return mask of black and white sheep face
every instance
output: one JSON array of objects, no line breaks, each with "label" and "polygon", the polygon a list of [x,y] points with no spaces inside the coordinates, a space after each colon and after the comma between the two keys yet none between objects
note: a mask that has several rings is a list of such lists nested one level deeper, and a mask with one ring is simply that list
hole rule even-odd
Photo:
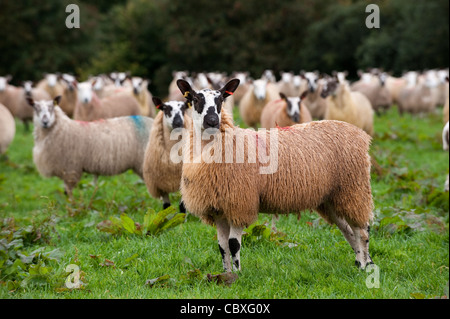
[{"label": "black and white sheep face", "polygon": [[338,79],[334,77],[335,78],[330,78],[324,81],[323,84],[322,90],[320,95],[321,95],[322,98],[325,98],[331,95],[335,95],[340,83]]},{"label": "black and white sheep face", "polygon": [[148,85],[148,80],[145,80],[139,77],[132,77],[131,81],[133,89],[134,94],[139,95]]},{"label": "black and white sheep face", "polygon": [[5,77],[1,76],[0,77],[0,92],[4,91],[6,88],[8,83],[11,79],[11,76],[9,75]]},{"label": "black and white sheep face", "polygon": [[306,72],[304,75],[305,78],[307,82],[308,88],[310,92],[315,92],[318,86],[318,77],[316,73],[312,72]]},{"label": "black and white sheep face", "polygon": [[130,74],[127,72],[113,72],[109,74],[112,81],[113,79],[114,84],[116,87],[120,87],[123,86],[124,82],[129,78]]},{"label": "black and white sheep face", "polygon": [[32,89],[33,83],[30,81],[26,81],[24,82],[23,83],[23,87],[26,95],[31,95],[32,91]]},{"label": "black and white sheep face", "polygon": [[37,120],[38,124],[45,128],[51,128],[55,121],[55,114],[54,110],[55,106],[59,105],[60,100],[62,96],[58,96],[53,100],[46,100],[34,101],[31,97],[27,97],[27,101],[29,105],[33,107],[34,111],[35,120]]},{"label": "black and white sheep face", "polygon": [[75,77],[69,74],[63,74],[61,77],[61,78],[63,81],[67,86],[67,87],[70,91],[74,91],[76,89],[77,85],[77,81]]},{"label": "black and white sheep face", "polygon": [[86,104],[90,103],[92,99],[92,84],[89,82],[81,82],[83,83],[79,83],[77,87],[78,89],[78,99],[80,103]]},{"label": "black and white sheep face", "polygon": [[307,96],[308,91],[306,91],[299,97],[287,97],[282,93],[280,91],[280,97],[286,102],[287,106],[286,110],[288,115],[293,122],[298,123],[300,122],[300,115],[301,103],[303,99]]},{"label": "black and white sheep face", "polygon": [[199,125],[196,123],[200,123],[202,129],[214,128],[216,129],[220,128],[222,105],[226,97],[232,95],[239,85],[239,79],[232,79],[225,86],[218,90],[203,89],[198,92],[195,92],[187,81],[183,80],[178,80],[177,85],[184,96],[187,100],[188,104],[192,105],[194,109],[192,115],[194,125]]},{"label": "black and white sheep face", "polygon": [[184,127],[184,116],[186,111],[188,107],[186,102],[176,101],[171,101],[163,103],[162,100],[157,97],[153,97],[153,102],[157,109],[161,110],[164,114],[163,119],[164,124],[171,130]]}]

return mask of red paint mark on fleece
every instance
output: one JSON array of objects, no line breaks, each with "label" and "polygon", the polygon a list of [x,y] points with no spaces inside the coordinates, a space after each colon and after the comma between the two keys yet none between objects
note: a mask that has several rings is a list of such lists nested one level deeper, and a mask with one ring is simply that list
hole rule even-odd
[{"label": "red paint mark on fleece", "polygon": [[98,119],[100,120],[90,121],[92,122],[84,121],[76,120],[74,121],[82,126],[87,126],[93,123],[101,123],[106,121],[103,119]]}]

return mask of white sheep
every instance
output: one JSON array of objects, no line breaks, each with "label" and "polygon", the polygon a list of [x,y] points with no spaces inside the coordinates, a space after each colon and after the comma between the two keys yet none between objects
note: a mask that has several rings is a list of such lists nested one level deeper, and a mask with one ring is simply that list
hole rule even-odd
[{"label": "white sheep", "polygon": [[[319,121],[295,125],[287,129],[276,129],[269,132],[256,132],[250,129],[242,129],[234,126],[228,113],[222,111],[221,104],[239,85],[239,80],[233,79],[219,90],[202,90],[196,93],[186,81],[181,80],[177,82],[181,91],[193,108],[192,113],[193,125],[184,138],[181,189],[182,199],[188,211],[201,218],[203,222],[216,225],[220,251],[225,272],[231,270],[230,258],[236,271],[241,269],[240,256],[242,230],[257,220],[258,213],[299,213],[307,209],[314,209],[329,222],[337,225],[355,252],[357,265],[363,268],[372,262],[368,252],[369,238],[369,223],[373,216],[373,205],[370,181],[370,157],[368,153],[371,137],[358,128],[342,121]],[[268,148],[271,155],[267,164],[262,158],[253,156],[258,148],[259,154],[268,152]],[[215,138],[198,142],[198,135],[206,134]],[[216,159],[210,162],[203,155],[213,153]],[[249,155],[241,161],[236,160],[242,153]],[[244,149],[239,148],[238,141],[242,141]],[[269,167],[269,171],[261,172],[261,168]]]},{"label": "white sheep", "polygon": [[[187,102],[175,101],[171,101],[163,103],[161,99],[153,96],[153,102],[160,111],[155,118],[150,133],[149,142],[145,153],[143,167],[143,175],[148,191],[153,198],[163,198],[163,207],[164,209],[170,206],[169,194],[174,192],[179,191],[181,176],[182,162],[174,162],[171,158],[170,154],[174,146],[179,141],[170,137],[173,131],[180,130],[190,121],[186,121],[188,110]],[[185,212],[182,202],[180,202],[180,211]]]},{"label": "white sheep", "polygon": [[242,99],[239,105],[240,113],[242,119],[247,126],[252,127],[256,127],[260,120],[263,108],[268,103],[279,98],[279,92],[276,84],[268,82],[266,79],[260,78],[262,79],[255,80]]},{"label": "white sheep", "polygon": [[14,119],[12,115],[8,109],[4,105],[0,103],[0,155],[5,153],[8,147],[14,139],[16,128]]},{"label": "white sheep", "polygon": [[373,134],[373,123],[374,113],[370,101],[362,93],[351,91],[347,83],[339,81],[335,76],[326,80],[321,93],[321,97],[326,98],[327,106],[325,116],[325,120],[334,120],[343,121],[354,125],[362,129],[372,136]]},{"label": "white sheep", "polygon": [[84,172],[91,174],[108,176],[120,174],[130,169],[143,178],[143,160],[153,119],[140,116],[130,116],[91,122],[84,122],[72,120],[59,108],[60,96],[52,100],[35,101],[29,97],[28,101],[34,110],[34,137],[33,160],[40,174],[46,177],[55,176],[63,180],[66,194],[72,198],[72,190],[78,183]]},{"label": "white sheep", "polygon": [[134,115],[141,115],[141,111],[137,100],[131,96],[128,90],[118,92],[118,93],[99,99],[92,89],[92,82],[82,82],[78,84],[78,101],[74,113],[74,119],[82,121],[91,121],[116,117]]}]

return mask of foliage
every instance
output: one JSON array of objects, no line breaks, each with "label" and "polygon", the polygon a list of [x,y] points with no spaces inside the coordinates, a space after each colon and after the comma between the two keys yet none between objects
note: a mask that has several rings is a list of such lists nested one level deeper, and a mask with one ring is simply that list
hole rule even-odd
[{"label": "foliage", "polygon": [[175,207],[171,206],[157,213],[153,209],[149,209],[145,215],[143,223],[134,222],[131,218],[124,213],[120,214],[120,219],[116,217],[112,216],[108,219],[97,224],[97,229],[103,232],[106,232],[114,235],[126,233],[138,235],[157,235],[166,230],[177,226],[185,221],[185,213],[175,213]]},{"label": "foliage", "polygon": [[[50,0],[46,1],[28,0],[24,1],[1,1],[0,7],[3,35],[0,45],[0,74],[12,73],[15,85],[27,79],[39,80],[44,72],[74,72],[82,81],[92,74],[105,72],[130,70],[133,74],[151,79],[150,90],[156,95],[165,96],[174,70],[205,71],[250,71],[253,77],[259,77],[264,69],[271,68],[277,73],[282,70],[319,70],[323,72],[347,69],[354,78],[357,68],[380,67],[400,74],[403,70],[448,67],[449,33],[448,0],[387,0],[379,1],[381,25],[380,29],[366,29],[365,22],[367,15],[365,8],[371,1],[285,0],[276,2],[268,0],[228,0],[218,1],[198,0],[194,1],[142,0],[86,1]],[[79,4],[81,13],[81,29],[67,29],[64,23],[67,16],[65,6],[69,3]]]}]

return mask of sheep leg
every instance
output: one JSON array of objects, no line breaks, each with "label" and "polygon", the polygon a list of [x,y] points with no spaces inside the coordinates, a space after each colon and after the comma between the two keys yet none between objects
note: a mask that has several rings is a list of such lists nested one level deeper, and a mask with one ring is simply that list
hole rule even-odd
[{"label": "sheep leg", "polygon": [[186,209],[183,201],[181,200],[180,199],[179,208],[180,213],[186,213]]},{"label": "sheep leg", "polygon": [[370,227],[367,225],[364,229],[357,226],[351,226],[354,234],[356,250],[355,249],[356,258],[355,263],[359,268],[364,269],[369,264],[373,264],[369,254],[368,248],[369,244],[369,233]]},{"label": "sheep leg", "polygon": [[355,254],[358,248],[356,245],[355,238],[354,234],[350,226],[344,219],[340,218],[333,213],[329,215],[330,220],[337,226],[347,241],[355,252]]},{"label": "sheep leg", "polygon": [[219,250],[221,254],[224,271],[225,272],[230,272],[231,270],[231,265],[230,261],[231,257],[229,247],[229,242],[228,242],[230,231],[230,227],[228,223],[225,219],[216,219],[215,222],[217,230],[217,234]]},{"label": "sheep leg", "polygon": [[444,191],[447,191],[445,192],[449,191],[449,175],[447,175],[447,176],[444,187]]},{"label": "sheep leg", "polygon": [[170,205],[171,207],[169,196],[169,194],[165,193],[162,195],[163,201],[163,209],[165,209],[169,207]]},{"label": "sheep leg", "polygon": [[230,233],[228,243],[233,263],[233,270],[235,271],[239,271],[241,270],[240,259],[241,237],[242,238],[243,227],[239,227],[231,225],[230,229]]}]

